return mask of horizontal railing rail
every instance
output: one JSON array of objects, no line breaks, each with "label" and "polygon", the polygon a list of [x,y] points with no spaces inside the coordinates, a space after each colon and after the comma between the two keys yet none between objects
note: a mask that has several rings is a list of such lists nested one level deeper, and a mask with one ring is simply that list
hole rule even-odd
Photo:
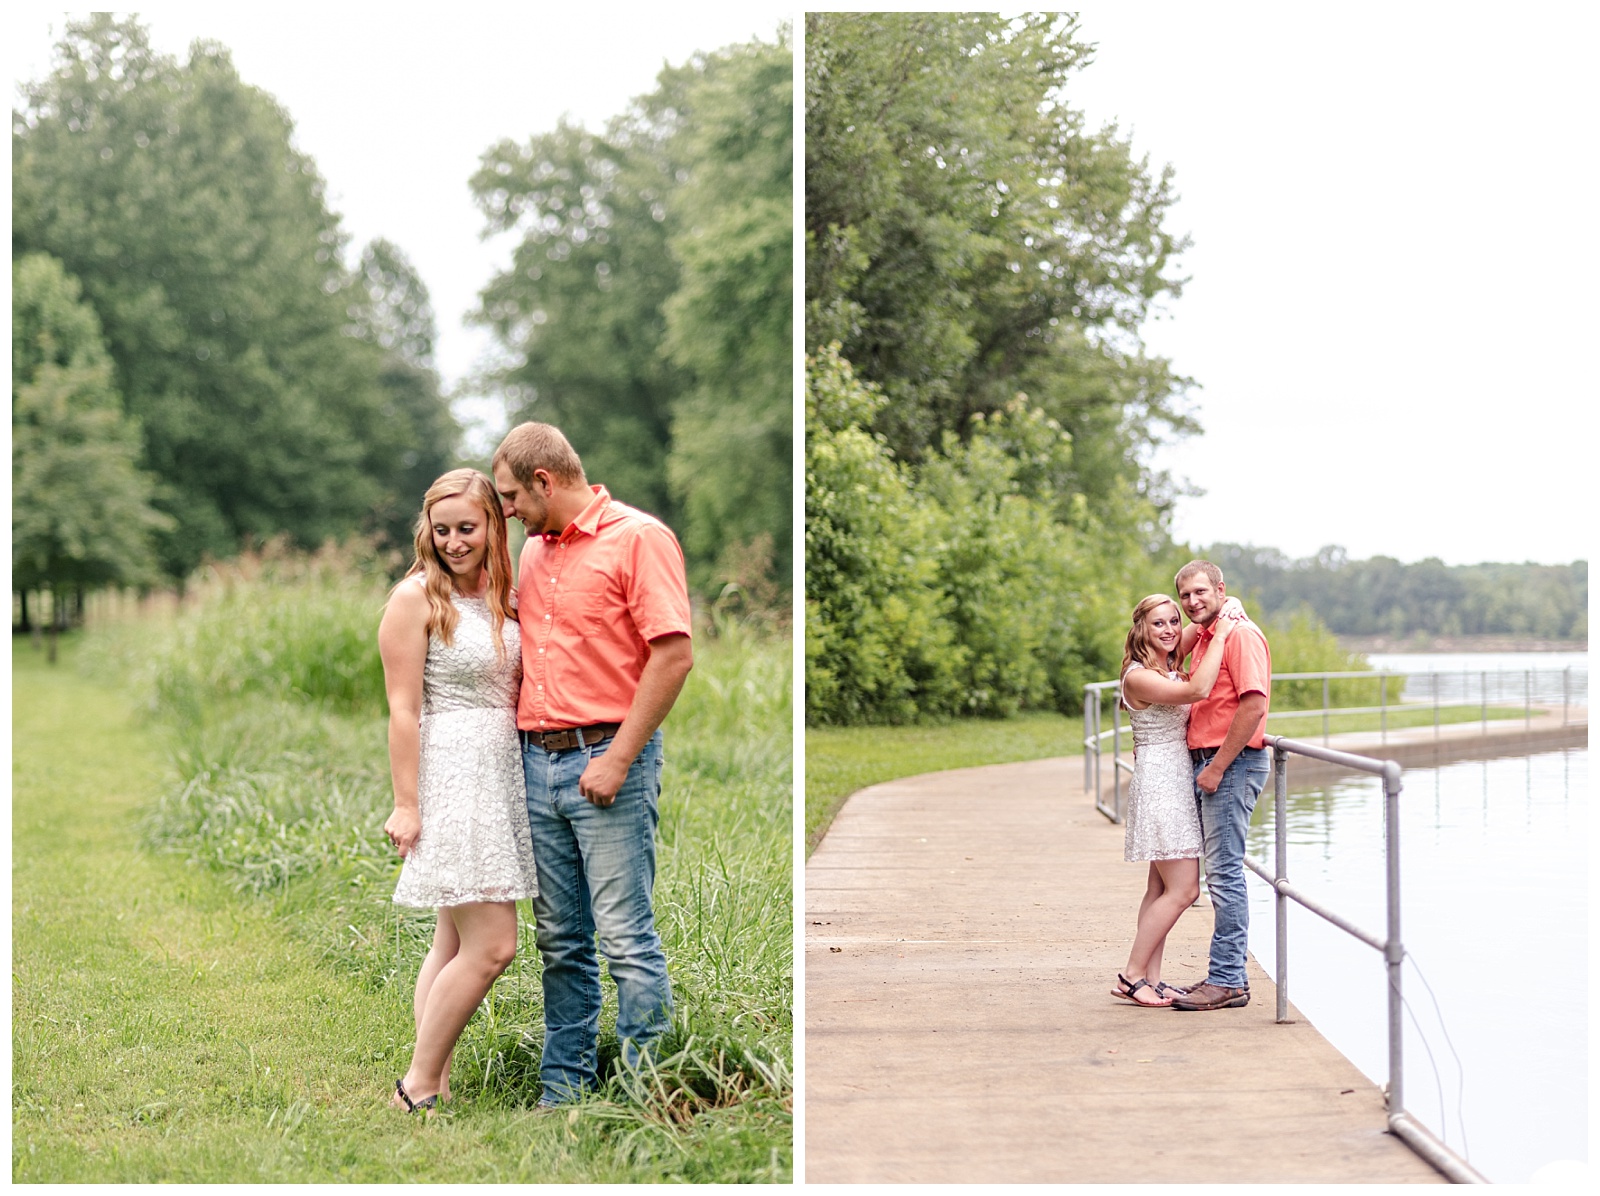
[{"label": "horizontal railing rail", "polygon": [[[1487,731],[1491,707],[1520,706],[1525,727],[1531,728],[1534,712],[1560,701],[1563,727],[1572,725],[1574,706],[1587,707],[1587,667],[1568,665],[1560,669],[1472,670],[1390,670],[1273,673],[1272,684],[1321,680],[1321,705],[1269,711],[1268,724],[1287,719],[1320,717],[1323,746],[1328,746],[1335,717],[1378,714],[1380,743],[1387,743],[1390,712],[1430,709],[1436,739],[1440,734],[1442,710],[1478,708],[1480,725]],[[1124,775],[1132,776],[1132,762],[1122,759],[1123,711],[1120,680],[1105,680],[1084,685],[1084,784],[1094,795],[1096,809],[1114,822],[1122,822],[1125,804]],[[1379,680],[1379,704],[1341,707],[1330,702],[1337,683]],[[1108,737],[1112,759],[1110,797],[1103,791],[1102,760]],[[1388,678],[1402,681],[1402,695],[1388,702]],[[1405,697],[1414,683],[1426,683],[1427,693],[1422,697]],[[1107,695],[1111,698],[1111,727],[1104,727],[1104,706]],[[1472,682],[1477,681],[1477,696],[1471,696]],[[1453,696],[1458,682],[1461,696]]]}]

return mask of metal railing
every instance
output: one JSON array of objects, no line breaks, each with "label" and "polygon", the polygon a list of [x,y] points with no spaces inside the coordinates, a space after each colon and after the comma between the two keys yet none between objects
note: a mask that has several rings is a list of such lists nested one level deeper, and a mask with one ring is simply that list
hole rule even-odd
[{"label": "metal railing", "polygon": [[[1404,1100],[1402,965],[1405,953],[1401,937],[1401,911],[1399,809],[1402,770],[1399,764],[1268,735],[1266,739],[1273,752],[1275,860],[1272,872],[1247,853],[1244,864],[1270,884],[1275,891],[1277,1023],[1288,1022],[1288,901],[1293,901],[1383,954],[1388,980],[1388,1083],[1386,1091],[1389,1130],[1448,1178],[1457,1183],[1489,1183],[1486,1178],[1418,1122],[1406,1110]],[[1387,926],[1382,937],[1358,927],[1296,889],[1288,879],[1287,764],[1291,752],[1382,777],[1384,789],[1384,818]]]},{"label": "metal railing", "polygon": [[[1482,727],[1487,730],[1490,707],[1521,706],[1525,725],[1530,728],[1533,711],[1560,700],[1563,727],[1571,725],[1573,706],[1587,706],[1587,668],[1569,665],[1559,670],[1559,688],[1552,669],[1490,670],[1328,672],[1274,673],[1272,683],[1321,680],[1321,707],[1270,710],[1267,721],[1321,716],[1323,746],[1328,744],[1332,716],[1378,714],[1380,743],[1386,743],[1390,711],[1432,709],[1434,737],[1440,736],[1440,710],[1478,707]],[[1132,774],[1132,762],[1121,758],[1122,710],[1119,680],[1108,680],[1084,685],[1084,785],[1094,796],[1096,809],[1114,822],[1122,823],[1125,804],[1123,774]],[[1330,704],[1331,686],[1340,682],[1377,680],[1379,703],[1374,706],[1335,706]],[[1102,789],[1101,760],[1106,737],[1111,738],[1112,782],[1109,805]],[[1112,698],[1111,728],[1103,727],[1104,697],[1109,690]],[[1401,693],[1394,702],[1389,702],[1389,679],[1401,679]],[[1426,681],[1427,695],[1421,699],[1407,696],[1413,685]]]}]

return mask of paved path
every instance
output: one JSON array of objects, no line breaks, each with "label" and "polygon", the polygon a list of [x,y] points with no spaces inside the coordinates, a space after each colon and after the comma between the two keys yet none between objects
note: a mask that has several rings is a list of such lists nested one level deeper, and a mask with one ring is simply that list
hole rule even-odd
[{"label": "paved path", "polygon": [[[806,867],[805,1046],[805,1177],[808,1182],[1441,1182],[1440,1176],[1386,1129],[1383,1094],[1292,1009],[1293,1025],[1274,1025],[1275,987],[1251,960],[1252,1003],[1243,1010],[1192,1013],[1134,1008],[1108,995],[1131,938],[1146,868],[1122,862],[1122,829],[1095,812],[1082,786],[1082,759],[1058,759],[932,774],[873,786],[850,797]],[[1204,976],[1212,914],[1202,898],[1169,939],[1165,976],[1179,982]]]}]

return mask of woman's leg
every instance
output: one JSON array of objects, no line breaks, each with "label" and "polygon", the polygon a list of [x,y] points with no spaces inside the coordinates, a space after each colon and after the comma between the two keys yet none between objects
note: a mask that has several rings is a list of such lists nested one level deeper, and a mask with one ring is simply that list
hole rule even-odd
[{"label": "woman's leg", "polygon": [[[459,951],[460,939],[447,907],[437,910],[436,930],[432,944],[419,970],[414,999],[414,1023],[419,1036],[429,993],[440,971]],[[448,1077],[450,1058],[447,1057],[441,1080],[439,1094],[442,1100],[447,1100],[449,1095]]]},{"label": "woman's leg", "polygon": [[442,1092],[450,1057],[459,1035],[495,980],[514,958],[517,945],[517,915],[513,902],[470,903],[440,910],[441,922],[448,918],[458,939],[458,949],[432,976],[418,1021],[417,1040],[410,1068],[402,1082],[413,1102]]},{"label": "woman's leg", "polygon": [[[1131,981],[1144,978],[1154,984],[1159,978],[1160,961],[1167,935],[1185,910],[1192,904],[1198,895],[1198,859],[1184,859],[1152,861],[1152,870],[1159,873],[1163,890],[1157,897],[1142,904],[1136,936],[1130,954],[1125,975]],[[1159,999],[1152,996],[1151,1004]]]}]

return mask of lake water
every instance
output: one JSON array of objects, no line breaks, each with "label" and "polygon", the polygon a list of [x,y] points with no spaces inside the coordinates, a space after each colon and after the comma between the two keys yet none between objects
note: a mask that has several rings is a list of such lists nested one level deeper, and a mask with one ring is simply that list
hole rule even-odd
[{"label": "lake water", "polygon": [[1489,705],[1521,704],[1530,691],[1534,703],[1561,704],[1564,695],[1571,706],[1587,705],[1587,652],[1417,653],[1367,653],[1371,669],[1413,673],[1433,673],[1434,677],[1409,677],[1402,701],[1430,701],[1436,687],[1441,701],[1480,701],[1486,694]]},{"label": "lake water", "polygon": [[[1408,954],[1402,981],[1406,1002],[1404,1097],[1408,1110],[1494,1182],[1522,1182],[1553,1161],[1587,1159],[1588,1089],[1588,752],[1581,748],[1405,770],[1401,795],[1402,939]],[[1386,924],[1381,780],[1362,776],[1314,787],[1290,783],[1288,876],[1300,889],[1380,937]],[[1380,953],[1291,903],[1288,942],[1290,999],[1325,1037],[1377,1083],[1388,1080],[1386,971]],[[1270,976],[1276,973],[1272,890],[1251,873],[1251,950]],[[1272,867],[1274,833],[1270,784],[1258,806],[1250,837],[1250,853]]]}]

